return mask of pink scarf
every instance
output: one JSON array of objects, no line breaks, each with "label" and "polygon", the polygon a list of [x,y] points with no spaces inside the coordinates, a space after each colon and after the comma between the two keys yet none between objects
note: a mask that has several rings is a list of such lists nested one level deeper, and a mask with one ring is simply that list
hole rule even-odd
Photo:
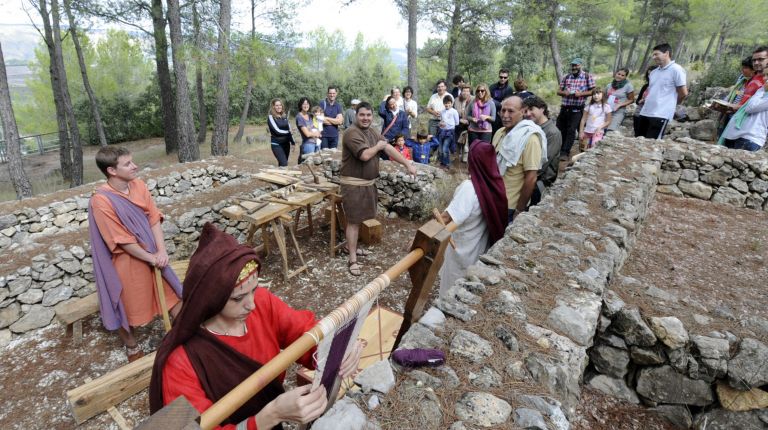
[{"label": "pink scarf", "polygon": [[473,105],[473,117],[478,119],[477,123],[477,129],[486,131],[490,131],[490,125],[487,121],[483,120],[479,120],[480,115],[490,115],[490,106],[488,102],[481,104],[480,100],[476,99]]}]

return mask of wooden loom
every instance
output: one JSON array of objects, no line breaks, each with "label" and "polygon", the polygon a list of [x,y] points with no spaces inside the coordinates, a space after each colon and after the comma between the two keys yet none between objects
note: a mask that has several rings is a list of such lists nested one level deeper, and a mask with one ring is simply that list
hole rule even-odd
[{"label": "wooden loom", "polygon": [[408,329],[423,313],[424,307],[441,265],[450,234],[457,227],[454,223],[444,226],[432,219],[418,230],[410,252],[398,262],[376,278],[320,321],[310,330],[200,415],[184,399],[179,399],[156,413],[138,427],[140,429],[200,429],[209,430],[219,424],[308,351],[345,324],[355,318],[364,305],[372,302],[384,288],[388,286],[392,280],[406,271],[409,271],[413,286],[406,304],[404,320],[392,349],[396,347],[402,336]]}]

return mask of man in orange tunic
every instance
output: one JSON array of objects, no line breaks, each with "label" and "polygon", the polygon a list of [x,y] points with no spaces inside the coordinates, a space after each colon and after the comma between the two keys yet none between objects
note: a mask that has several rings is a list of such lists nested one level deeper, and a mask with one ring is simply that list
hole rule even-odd
[{"label": "man in orange tunic", "polygon": [[133,361],[144,355],[133,334],[132,327],[145,325],[161,312],[156,295],[154,268],[162,269],[166,304],[173,316],[180,308],[181,286],[179,280],[170,268],[161,227],[163,216],[158,210],[144,182],[137,178],[138,167],[133,163],[131,153],[125,148],[104,147],[96,154],[96,163],[107,178],[107,183],[97,189],[90,202],[90,223],[92,250],[102,320],[108,330],[116,330],[125,345],[129,361]]}]

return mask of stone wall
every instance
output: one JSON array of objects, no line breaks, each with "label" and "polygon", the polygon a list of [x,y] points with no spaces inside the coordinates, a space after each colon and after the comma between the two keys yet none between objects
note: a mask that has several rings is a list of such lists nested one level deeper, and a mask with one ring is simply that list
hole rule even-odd
[{"label": "stone wall", "polygon": [[[84,297],[95,291],[87,223],[88,197],[97,184],[82,186],[82,194],[35,208],[29,207],[11,211],[0,218],[0,253],[35,255],[29,263],[0,274],[0,330],[3,338],[10,338],[10,332],[18,334],[44,327],[52,323],[55,315],[54,306],[59,303]],[[255,198],[277,187],[256,180],[252,191],[242,191],[260,169],[258,164],[238,161],[237,167],[216,159],[183,165],[165,175],[144,177],[147,185],[165,219],[162,226],[166,240],[166,248],[172,260],[187,259],[194,250],[202,227],[208,221],[244,242],[248,227],[247,221],[230,220],[221,215],[221,210],[235,203],[236,198]],[[420,218],[422,207],[432,207],[429,203],[437,198],[441,182],[448,180],[442,172],[430,166],[419,166],[416,179],[404,174],[399,167],[390,166],[391,162],[382,162],[382,173],[379,182],[381,212]],[[339,151],[324,151],[311,161],[320,165],[331,180],[337,180]],[[65,235],[69,235],[67,247],[55,243]],[[205,197],[212,192],[225,197]]]},{"label": "stone wall", "polygon": [[[410,372],[401,369],[404,380],[400,388],[414,391],[412,380],[426,392],[414,410],[432,411],[427,391],[458,390],[463,392],[452,406],[458,419],[450,428],[481,427],[551,428],[566,429],[570,427],[568,420],[579,401],[581,376],[588,364],[588,352],[600,320],[603,291],[626,259],[655,192],[656,176],[662,160],[661,146],[653,141],[621,143],[609,138],[596,149],[584,155],[575,166],[569,168],[538,206],[519,216],[506,233],[451,289],[447,297],[439,298],[419,323],[414,325],[404,337],[400,348],[440,348],[448,351],[447,365],[436,370]],[[423,414],[429,428],[439,428],[442,415]]]},{"label": "stone wall", "polygon": [[724,147],[693,142],[675,142],[669,144],[665,152],[660,174],[658,191],[679,196],[686,196],[760,210],[768,210],[768,155],[765,151],[752,152],[728,149]]}]

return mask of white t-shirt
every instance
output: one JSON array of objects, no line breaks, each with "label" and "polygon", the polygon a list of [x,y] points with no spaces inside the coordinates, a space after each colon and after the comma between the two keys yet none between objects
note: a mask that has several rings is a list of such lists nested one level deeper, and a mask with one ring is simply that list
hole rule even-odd
[{"label": "white t-shirt", "polygon": [[417,102],[413,99],[406,101],[403,98],[404,104],[404,109],[406,113],[410,113],[412,112],[414,116],[418,114],[418,107]]},{"label": "white t-shirt", "polygon": [[452,219],[459,227],[451,234],[456,244],[456,250],[449,246],[446,250],[443,264],[440,270],[440,293],[442,297],[458,278],[463,277],[467,268],[478,260],[480,255],[488,249],[489,235],[486,223],[482,213],[479,201],[471,181],[467,178],[456,189],[453,198],[446,211],[450,214]]},{"label": "white t-shirt", "polygon": [[453,99],[452,95],[447,92],[441,96],[437,93],[434,93],[430,98],[427,107],[430,108],[439,113],[441,113],[445,108],[443,101],[443,99],[446,95],[451,97]]},{"label": "white t-shirt", "polygon": [[594,104],[589,104],[586,110],[587,118],[585,123],[584,132],[589,133],[594,133],[597,129],[597,128],[605,123],[607,114],[613,111],[610,105],[606,103],[602,105]]},{"label": "white t-shirt", "polygon": [[735,121],[730,120],[723,134],[723,138],[734,140],[740,138],[744,138],[762,147],[764,146],[768,132],[768,98],[766,96],[764,87],[761,87],[746,103],[745,110],[747,114],[742,123],[740,128],[736,128]]},{"label": "white t-shirt", "polygon": [[640,115],[647,117],[660,118],[671,120],[674,115],[677,103],[677,87],[686,86],[686,71],[672,60],[666,67],[653,70],[649,77],[649,81],[648,94],[642,109]]},{"label": "white t-shirt", "polygon": [[453,129],[458,125],[459,121],[459,115],[455,108],[445,109],[441,114],[441,121],[443,124],[443,129],[449,130]]}]

